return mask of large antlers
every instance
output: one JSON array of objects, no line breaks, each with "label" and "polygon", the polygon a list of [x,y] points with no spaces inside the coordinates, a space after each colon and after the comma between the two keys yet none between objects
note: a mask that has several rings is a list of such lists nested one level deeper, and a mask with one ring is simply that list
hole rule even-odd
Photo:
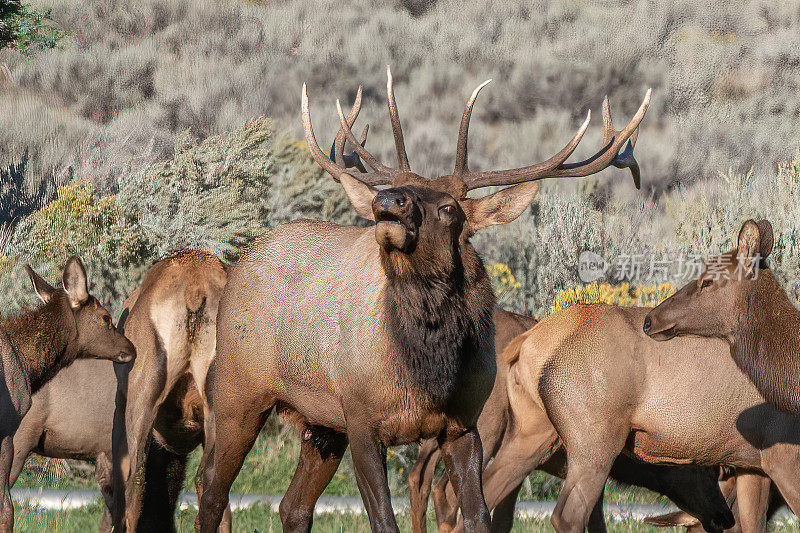
[{"label": "large antlers", "polygon": [[[636,188],[640,188],[640,170],[633,153],[638,134],[638,128],[648,108],[652,90],[648,90],[640,107],[626,127],[621,130],[614,130],[607,97],[603,101],[603,147],[595,154],[586,160],[576,163],[565,163],[577,147],[588,127],[591,113],[587,113],[587,118],[567,145],[555,155],[543,162],[515,169],[492,171],[470,171],[468,167],[468,131],[473,105],[479,93],[491,80],[487,80],[476,88],[466,104],[459,130],[456,159],[453,175],[463,181],[468,190],[491,186],[510,185],[549,178],[582,177],[597,173],[610,166],[630,168]],[[361,140],[356,139],[351,129],[360,110],[363,89],[359,87],[355,102],[346,118],[337,99],[337,106],[340,126],[329,157],[320,149],[315,139],[312,127],[305,84],[302,91],[302,114],[306,141],[315,161],[336,179],[349,167],[356,167],[362,172],[353,176],[358,180],[373,186],[391,184],[396,175],[410,170],[393,90],[393,77],[387,65],[387,102],[391,121],[398,161],[398,169],[381,164],[364,146],[368,128],[364,129]],[[354,151],[350,154],[343,154],[345,140],[350,144]],[[368,173],[361,160],[374,171]],[[626,140],[629,144],[623,149]]]},{"label": "large antlers", "polygon": [[[355,103],[347,117],[343,115],[339,101],[337,99],[337,109],[340,120],[340,128],[331,151],[331,156],[327,157],[319,147],[315,139],[312,126],[305,83],[302,92],[302,115],[306,140],[312,155],[319,165],[336,178],[350,166],[358,168],[363,172],[353,175],[358,180],[373,186],[390,184],[396,174],[410,170],[393,90],[393,81],[390,69],[387,65],[387,102],[396,146],[399,168],[386,167],[364,148],[367,131],[366,127],[360,141],[356,139],[351,129],[360,109],[363,88],[359,87]],[[349,162],[345,156],[340,157],[345,140],[349,142],[354,151]],[[361,160],[375,171],[366,173]]]},{"label": "large antlers", "polygon": [[[481,89],[492,80],[488,80],[475,89],[466,105],[460,126],[454,175],[460,178],[465,184],[468,190],[490,186],[508,185],[547,178],[581,177],[596,173],[610,166],[631,169],[636,189],[640,188],[640,173],[638,165],[633,155],[633,150],[638,134],[638,127],[646,112],[650,100],[652,89],[648,90],[642,103],[634,117],[624,129],[618,131],[613,129],[607,96],[603,103],[603,148],[589,159],[576,163],[565,163],[566,159],[572,154],[587,129],[591,114],[587,114],[587,118],[568,144],[558,153],[544,162],[516,169],[493,171],[473,172],[468,169],[468,137],[469,123],[473,105]],[[630,142],[623,152],[619,152],[628,138]]]}]

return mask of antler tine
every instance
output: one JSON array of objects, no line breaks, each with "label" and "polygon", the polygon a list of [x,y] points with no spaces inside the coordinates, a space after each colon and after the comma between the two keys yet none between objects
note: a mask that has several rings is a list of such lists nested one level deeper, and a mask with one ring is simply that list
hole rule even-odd
[{"label": "antler tine", "polygon": [[453,174],[457,176],[461,176],[469,172],[468,167],[468,133],[471,114],[474,103],[480,91],[493,80],[489,79],[481,84],[474,90],[465,107],[459,130],[459,135],[457,143],[457,148],[456,161]]},{"label": "antler tine", "polygon": [[[652,89],[648,89],[643,101],[633,118],[621,131],[614,130],[611,122],[609,109],[607,128],[604,128],[604,148],[590,158],[581,162],[562,165],[551,177],[581,177],[597,173],[611,165],[617,168],[630,168],[636,189],[640,189],[640,170],[638,164],[633,155],[633,151],[638,135],[638,128],[645,115],[651,99]],[[623,146],[630,139],[624,151],[620,152]]]},{"label": "antler tine", "polygon": [[639,129],[638,126],[631,136],[625,149],[618,154],[611,163],[614,167],[622,169],[627,168],[631,170],[633,180],[636,188],[640,190],[641,186],[640,169],[638,163],[634,157],[633,152],[638,137]]},{"label": "antler tine", "polygon": [[[355,168],[364,173],[368,172],[362,162],[358,154],[354,151],[348,154],[343,153],[344,145],[344,140],[346,140],[343,135],[343,140],[341,145],[337,147],[337,140],[335,139],[331,146],[330,159],[345,168]],[[360,145],[364,148],[366,141],[369,128],[368,124],[365,126],[360,139]]]},{"label": "antler tine", "polygon": [[387,101],[396,149],[399,169],[403,171],[411,171],[406,151],[404,144],[404,140],[393,89],[393,79],[389,65],[387,65]]},{"label": "antler tine", "polygon": [[[367,171],[357,154],[354,151],[349,154],[344,154],[344,147],[346,140],[344,133],[340,127],[331,147],[330,154],[330,159],[338,164],[338,166],[346,168],[356,168],[363,173]],[[350,127],[353,125],[360,111],[363,87],[359,86],[354,103],[347,117],[347,122]],[[368,128],[367,124],[359,144],[365,145]]]},{"label": "antler tine", "polygon": [[610,106],[607,94],[604,98],[602,105],[603,133],[603,139],[602,144],[604,145],[608,144],[613,136],[613,126],[612,119],[610,113]]},{"label": "antler tine", "polygon": [[383,174],[391,181],[391,177],[400,171],[383,165],[358,142],[349,127],[341,109],[341,105],[338,98],[336,104],[340,122],[340,126],[347,140],[351,145],[354,150],[369,166],[375,170],[377,174]]},{"label": "antler tine", "polygon": [[489,186],[510,185],[527,181],[539,180],[549,176],[574,152],[588,127],[591,117],[591,111],[589,111],[584,122],[567,145],[555,155],[543,162],[534,165],[508,170],[476,172],[468,172],[461,178],[467,186],[468,190]]},{"label": "antler tine", "polygon": [[[333,161],[319,148],[313,132],[313,128],[310,115],[306,84],[304,83],[302,88],[301,105],[301,111],[304,128],[304,134],[310,151],[315,161],[327,172],[336,179],[339,180],[341,175],[348,172]],[[361,173],[356,175],[358,180],[371,185],[384,185],[391,183],[391,177],[382,174],[374,173]],[[357,141],[351,143],[363,149]],[[352,137],[352,133],[347,127],[347,130]]]},{"label": "antler tine", "polygon": [[[610,110],[606,99],[603,106],[604,140],[602,149],[591,157],[578,163],[564,163],[576,146],[587,126],[588,119],[567,147],[544,163],[511,170],[466,173],[464,180],[469,189],[497,185],[509,185],[548,178],[582,177],[597,173],[609,166],[620,168],[627,168],[631,170],[636,188],[640,187],[640,174],[638,164],[632,155],[635,144],[635,135],[649,105],[652,89],[649,88],[642,103],[634,116],[624,129],[618,131],[614,130],[611,121]],[[623,146],[628,139],[632,140],[624,150],[620,152]],[[566,153],[565,157],[559,161],[560,157]]]}]

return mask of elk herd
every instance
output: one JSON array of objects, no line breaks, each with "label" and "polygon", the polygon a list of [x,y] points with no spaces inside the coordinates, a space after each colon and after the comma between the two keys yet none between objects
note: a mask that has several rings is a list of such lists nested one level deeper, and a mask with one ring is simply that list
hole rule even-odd
[{"label": "elk herd", "polygon": [[[310,531],[316,503],[349,446],[356,480],[373,531],[398,531],[387,481],[386,447],[419,442],[418,459],[409,476],[412,529],[425,532],[428,500],[432,494],[439,531],[511,531],[517,496],[525,479],[536,468],[565,479],[550,521],[558,532],[604,531],[603,490],[608,477],[668,496],[682,511],[649,520],[698,530],[762,532],[778,505],[800,509],[800,362],[793,349],[800,343],[800,316],[768,266],[774,235],[769,222],[748,220],[741,227],[734,249],[714,259],[732,274],[721,277],[708,271],[653,309],[587,304],[556,311],[541,322],[497,308],[488,272],[469,240],[479,230],[516,219],[536,197],[541,179],[590,176],[610,166],[631,170],[638,189],[640,171],[632,152],[650,100],[650,90],[632,120],[620,131],[613,128],[607,99],[602,106],[602,148],[582,162],[566,163],[588,128],[589,116],[564,148],[544,162],[510,170],[474,171],[468,165],[468,123],[482,83],[468,99],[459,129],[454,170],[431,179],[411,171],[389,71],[387,100],[397,159],[396,167],[380,162],[351,131],[361,107],[361,88],[347,117],[336,102],[340,128],[327,155],[315,140],[305,85],[302,90],[302,118],[307,144],[316,162],[341,185],[357,213],[375,224],[356,227],[304,219],[281,225],[255,240],[231,267],[209,253],[188,249],[157,262],[127,300],[116,326],[107,310],[88,292],[87,273],[79,257],[69,258],[63,273],[63,289],[55,289],[28,267],[31,285],[43,304],[31,313],[0,318],[0,409],[0,530],[11,531],[15,520],[10,491],[30,453],[93,461],[105,508],[100,531],[171,531],[190,452],[200,445],[204,452],[195,479],[200,505],[194,528],[199,532],[231,531],[229,490],[268,416],[278,414],[298,428],[301,444],[297,467],[278,510],[284,531]],[[467,193],[485,187],[504,187],[482,197]],[[445,467],[434,485],[439,459]]]}]

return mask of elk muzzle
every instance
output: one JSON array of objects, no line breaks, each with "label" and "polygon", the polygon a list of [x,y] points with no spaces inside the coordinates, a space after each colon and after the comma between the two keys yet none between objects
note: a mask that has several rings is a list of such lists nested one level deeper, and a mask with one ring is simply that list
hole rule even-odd
[{"label": "elk muzzle", "polygon": [[659,313],[659,307],[656,307],[647,314],[644,320],[643,327],[643,332],[655,340],[660,341],[670,340],[676,336],[675,324],[664,321]]},{"label": "elk muzzle", "polygon": [[122,337],[116,343],[116,350],[112,353],[116,354],[109,358],[116,363],[127,363],[133,361],[136,357],[136,349],[132,342],[123,335],[119,333],[115,333],[115,336]]},{"label": "elk muzzle", "polygon": [[388,251],[395,249],[405,253],[411,253],[416,246],[418,234],[418,225],[415,220],[418,208],[406,192],[398,188],[391,188],[379,191],[373,201],[372,207],[376,225],[376,239],[379,245]]}]

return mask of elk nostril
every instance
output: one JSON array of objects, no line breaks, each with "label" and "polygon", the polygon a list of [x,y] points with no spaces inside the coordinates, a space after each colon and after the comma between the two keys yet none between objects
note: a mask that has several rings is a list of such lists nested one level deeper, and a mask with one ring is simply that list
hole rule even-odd
[{"label": "elk nostril", "polygon": [[404,197],[397,197],[395,200],[396,204],[401,207],[405,205],[406,201],[406,198]]},{"label": "elk nostril", "polygon": [[646,317],[644,321],[643,328],[644,333],[648,333],[650,331],[652,323],[650,316]]}]

